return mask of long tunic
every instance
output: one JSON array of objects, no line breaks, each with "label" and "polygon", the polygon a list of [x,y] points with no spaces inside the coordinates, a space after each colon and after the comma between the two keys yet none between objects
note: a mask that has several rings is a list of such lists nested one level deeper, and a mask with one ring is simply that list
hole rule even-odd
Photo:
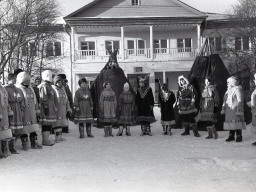
[{"label": "long tunic", "polygon": [[57,99],[55,92],[52,87],[50,82],[44,82],[39,85],[40,101],[40,123],[43,125],[53,125],[57,118],[56,111],[57,113],[56,103],[58,102]]},{"label": "long tunic", "polygon": [[224,101],[222,107],[222,113],[225,113],[225,119],[224,126],[224,130],[239,130],[246,129],[246,124],[244,120],[244,112],[243,108],[244,102],[244,98],[242,88],[241,86],[235,86],[226,92],[224,96]]},{"label": "long tunic", "polygon": [[122,124],[130,125],[135,123],[134,111],[135,109],[135,98],[132,92],[130,91],[126,91],[128,92],[122,92],[119,97],[119,107],[120,112],[119,123]]},{"label": "long tunic", "polygon": [[111,88],[106,88],[102,91],[99,102],[100,112],[99,121],[104,123],[113,123],[117,121],[116,112],[117,105],[117,101],[115,93]]},{"label": "long tunic", "polygon": [[55,86],[57,85],[52,85],[54,91],[55,91],[57,98],[58,102],[56,104],[57,110],[56,114],[57,116],[57,120],[58,121],[54,122],[53,127],[64,127],[69,125],[69,123],[66,117],[67,112],[70,111],[71,111],[69,103],[68,98],[65,91],[63,87],[62,88]]},{"label": "long tunic", "polygon": [[147,87],[143,88],[139,88],[137,91],[135,101],[135,105],[137,109],[137,116],[136,121],[141,123],[142,122],[152,123],[156,121],[154,115],[153,111],[154,103],[154,98],[152,90],[150,87]]},{"label": "long tunic", "polygon": [[73,107],[77,109],[77,113],[75,113],[75,116],[74,121],[80,123],[87,123],[95,121],[93,119],[92,113],[93,103],[91,93],[89,89],[84,88],[80,88],[76,91],[74,101]]},{"label": "long tunic", "polygon": [[208,85],[210,86],[206,86],[202,93],[201,105],[201,121],[207,121],[216,122],[216,114],[214,114],[214,108],[219,106],[219,97],[217,89],[212,85]]},{"label": "long tunic", "polygon": [[27,87],[26,87],[22,85],[17,85],[22,91],[23,94],[25,99],[25,105],[23,117],[23,128],[21,133],[24,134],[28,134],[30,133],[39,131],[39,125],[37,121],[37,115],[40,113],[36,97],[36,93],[35,95],[33,88],[31,86]]},{"label": "long tunic", "polygon": [[3,87],[1,83],[0,84],[0,121],[0,141],[6,139],[11,138],[12,136],[12,132],[9,126],[8,116],[13,114],[13,112],[12,112],[8,102],[8,93],[4,87]]},{"label": "long tunic", "polygon": [[9,124],[10,128],[16,131],[18,131],[18,129],[22,129],[23,127],[23,116],[25,105],[25,100],[21,89],[12,84],[8,85],[6,85],[5,88],[8,93],[8,98],[10,107],[13,112],[13,115],[9,117]]},{"label": "long tunic", "polygon": [[251,97],[251,104],[252,120],[252,127],[251,131],[256,134],[256,89],[252,92]]},{"label": "long tunic", "polygon": [[159,94],[159,105],[161,108],[161,124],[164,125],[170,125],[175,124],[174,115],[174,111],[173,106],[176,100],[175,96],[172,92],[168,90],[169,91],[161,91]]}]

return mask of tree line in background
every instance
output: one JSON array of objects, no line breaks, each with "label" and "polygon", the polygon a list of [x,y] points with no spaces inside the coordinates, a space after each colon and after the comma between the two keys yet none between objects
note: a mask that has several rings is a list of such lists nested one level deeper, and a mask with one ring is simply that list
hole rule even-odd
[{"label": "tree line in background", "polygon": [[[58,30],[56,21],[60,15],[59,6],[57,0],[2,0],[0,3],[0,66],[8,72],[12,71],[17,68],[21,68],[30,74],[41,74],[41,71],[45,69],[53,69],[52,64],[57,60],[44,60],[47,56],[47,41],[59,38]],[[55,48],[58,49],[58,44]]]}]

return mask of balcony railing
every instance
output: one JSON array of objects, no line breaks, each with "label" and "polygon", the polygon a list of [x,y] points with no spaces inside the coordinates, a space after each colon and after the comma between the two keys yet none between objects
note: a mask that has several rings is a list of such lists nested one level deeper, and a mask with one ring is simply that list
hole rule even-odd
[{"label": "balcony railing", "polygon": [[[153,51],[153,57],[151,57],[151,51],[148,47],[148,49],[125,49],[124,52],[124,58],[122,58],[122,55],[120,49],[118,55],[117,53],[117,58],[118,60],[145,61],[152,59],[156,60],[157,61],[165,61],[170,60],[174,58],[192,58],[196,57],[197,51],[197,49],[189,48],[155,48]],[[82,61],[86,60],[88,62],[107,62],[109,57],[108,52],[105,50],[77,50],[76,53],[75,59],[78,60]]]}]

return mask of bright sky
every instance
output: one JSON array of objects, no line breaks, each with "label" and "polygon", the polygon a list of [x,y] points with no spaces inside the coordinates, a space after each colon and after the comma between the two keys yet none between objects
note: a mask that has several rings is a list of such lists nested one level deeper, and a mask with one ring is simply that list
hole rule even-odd
[{"label": "bright sky", "polygon": [[[232,5],[234,5],[239,1],[237,0],[180,0],[183,2],[199,10],[199,11],[215,13],[226,13],[227,10],[231,9]],[[62,5],[63,15],[65,16],[73,12],[82,7],[88,3],[92,1],[93,0],[59,0],[61,7]]]}]

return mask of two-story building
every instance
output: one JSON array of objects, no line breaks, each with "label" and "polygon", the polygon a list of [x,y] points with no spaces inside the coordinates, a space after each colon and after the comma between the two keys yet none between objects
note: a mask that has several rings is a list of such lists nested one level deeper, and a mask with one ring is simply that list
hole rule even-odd
[{"label": "two-story building", "polygon": [[69,15],[64,18],[67,23],[71,28],[71,45],[72,65],[73,87],[75,91],[78,87],[77,82],[80,78],[84,77],[93,82],[108,60],[108,54],[105,48],[119,49],[118,56],[118,63],[125,73],[135,91],[137,87],[139,75],[149,75],[149,83],[155,93],[156,102],[159,90],[158,79],[168,84],[169,89],[175,92],[177,89],[177,79],[179,75],[187,74],[190,70],[202,41],[201,34],[201,24],[207,18],[206,14],[195,9],[178,0],[95,0]]}]

